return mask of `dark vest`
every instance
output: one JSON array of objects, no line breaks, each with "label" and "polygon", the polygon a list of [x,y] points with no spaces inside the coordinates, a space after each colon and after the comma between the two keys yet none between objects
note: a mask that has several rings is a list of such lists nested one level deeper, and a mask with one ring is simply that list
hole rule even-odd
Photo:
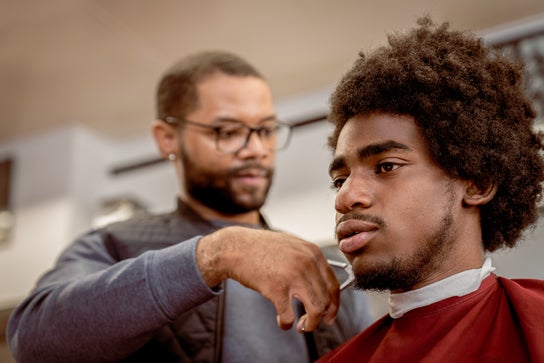
[{"label": "dark vest", "polygon": [[[123,362],[179,362],[202,363],[221,362],[222,333],[223,329],[224,293],[180,315],[176,320],[160,329],[144,347],[129,357]],[[130,220],[113,224],[104,229],[104,240],[109,253],[118,261],[137,256],[147,251],[159,249],[187,240],[197,235],[207,235],[218,228],[202,218],[180,201],[177,211],[167,214],[136,217]],[[342,294],[342,304],[335,325],[329,327],[323,323],[318,330],[311,333],[306,333],[307,347],[311,356],[315,355],[322,356],[358,332],[351,327],[350,305],[354,303],[353,298],[346,295],[351,293],[348,288]],[[344,258],[333,249],[326,248],[324,251],[328,258],[341,259]],[[263,218],[263,226],[268,227]]]}]

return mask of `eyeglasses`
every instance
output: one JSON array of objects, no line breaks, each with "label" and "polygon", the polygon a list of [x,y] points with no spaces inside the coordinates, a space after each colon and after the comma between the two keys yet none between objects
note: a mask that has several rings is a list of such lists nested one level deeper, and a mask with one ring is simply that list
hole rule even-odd
[{"label": "eyeglasses", "polygon": [[239,122],[233,122],[223,125],[210,125],[167,116],[164,121],[173,125],[178,125],[182,123],[207,129],[214,132],[216,147],[217,150],[224,153],[237,153],[248,145],[250,139],[253,133],[257,134],[262,144],[269,150],[280,150],[286,147],[289,142],[291,131],[291,125],[276,121],[271,121],[266,125],[258,127],[251,127]]}]

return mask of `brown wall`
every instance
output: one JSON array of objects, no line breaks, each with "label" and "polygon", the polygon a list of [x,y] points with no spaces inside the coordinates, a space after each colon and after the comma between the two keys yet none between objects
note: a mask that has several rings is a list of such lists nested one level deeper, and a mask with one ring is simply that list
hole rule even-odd
[{"label": "brown wall", "polygon": [[11,314],[12,309],[6,309],[4,310],[0,310],[0,362],[5,363],[16,363],[9,351],[6,341],[6,330],[7,322],[10,312]]}]

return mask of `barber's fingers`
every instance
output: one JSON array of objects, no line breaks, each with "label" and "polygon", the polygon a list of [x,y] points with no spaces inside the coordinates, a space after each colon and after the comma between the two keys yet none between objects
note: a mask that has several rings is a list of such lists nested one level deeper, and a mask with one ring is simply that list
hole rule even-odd
[{"label": "barber's fingers", "polygon": [[277,312],[277,323],[280,328],[286,330],[291,328],[293,324],[295,319],[295,315],[291,305],[292,304],[275,304]]},{"label": "barber's fingers", "polygon": [[299,320],[297,327],[298,332],[307,332],[312,331],[318,327],[320,321],[323,320],[329,324],[333,323],[337,314],[339,305],[339,283],[328,264],[318,261],[314,267],[306,267],[307,273],[298,280],[299,285],[296,285],[297,281],[293,281],[293,286],[289,286],[290,290],[288,299],[279,299],[273,300],[278,314],[277,321],[280,328],[285,329],[289,329],[292,325],[294,321],[294,313],[292,307],[293,298],[297,298],[303,305],[306,312]]},{"label": "barber's fingers", "polygon": [[307,332],[312,331],[318,327],[320,321],[323,320],[329,325],[334,323],[339,308],[340,296],[339,283],[332,270],[327,263],[321,266],[322,272],[325,276],[325,284],[321,285],[326,287],[326,292],[322,292],[323,296],[327,296],[328,300],[312,300],[306,301],[302,298],[300,298],[307,313],[300,318],[297,324],[297,332]]},{"label": "barber's fingers", "polygon": [[322,317],[324,321],[330,325],[334,323],[340,304],[340,284],[335,274],[330,266],[324,258],[320,267],[326,271],[326,280],[329,296],[331,300],[329,305],[324,313]]},{"label": "barber's fingers", "polygon": [[321,320],[325,321],[327,324],[331,325],[334,323],[338,309],[337,306],[335,309],[331,304],[328,309],[323,310],[320,314],[313,314],[307,313],[300,317],[297,326],[297,331],[300,333],[308,332],[312,331],[318,327]]}]

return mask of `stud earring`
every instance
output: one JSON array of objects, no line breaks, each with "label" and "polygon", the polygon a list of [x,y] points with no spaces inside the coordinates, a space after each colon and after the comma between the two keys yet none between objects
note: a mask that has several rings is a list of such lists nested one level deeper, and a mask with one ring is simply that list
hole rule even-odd
[{"label": "stud earring", "polygon": [[175,154],[174,153],[170,153],[168,156],[168,159],[171,161],[175,161],[177,158]]}]

